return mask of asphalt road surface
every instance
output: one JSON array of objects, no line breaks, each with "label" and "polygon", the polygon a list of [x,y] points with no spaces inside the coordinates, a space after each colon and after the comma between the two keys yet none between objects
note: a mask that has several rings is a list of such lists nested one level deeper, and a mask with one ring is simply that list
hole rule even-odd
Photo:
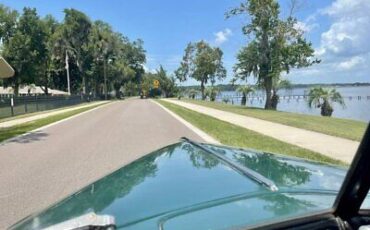
[{"label": "asphalt road surface", "polygon": [[157,105],[149,100],[131,99],[130,100],[115,102],[92,111],[31,134],[27,135],[5,144],[0,144],[0,229],[4,229],[20,219],[32,213],[43,209],[105,175],[156,149],[179,141],[179,137],[186,136],[194,140],[203,141],[200,137]]}]

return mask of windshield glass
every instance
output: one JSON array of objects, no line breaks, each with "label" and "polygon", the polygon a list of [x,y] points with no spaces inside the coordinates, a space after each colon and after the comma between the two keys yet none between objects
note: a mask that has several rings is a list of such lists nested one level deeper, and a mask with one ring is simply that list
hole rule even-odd
[{"label": "windshield glass", "polygon": [[[316,1],[286,0],[155,1],[107,2],[92,0],[87,3],[70,0],[48,4],[35,0],[3,0],[0,4],[0,189],[0,229],[35,229],[49,227],[74,219],[88,221],[109,219],[116,227],[125,229],[150,228],[171,229],[192,228],[225,229],[257,225],[332,209],[370,120],[370,47],[368,42],[370,23],[370,2],[366,0],[351,2],[344,0]],[[361,208],[369,209],[370,201],[366,200]]]}]

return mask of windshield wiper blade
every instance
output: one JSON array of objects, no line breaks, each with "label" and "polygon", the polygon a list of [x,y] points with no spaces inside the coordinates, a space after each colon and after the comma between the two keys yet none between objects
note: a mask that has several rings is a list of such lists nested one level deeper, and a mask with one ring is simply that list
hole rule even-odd
[{"label": "windshield wiper blade", "polygon": [[250,178],[258,183],[263,185],[265,186],[272,191],[278,191],[278,187],[276,186],[274,182],[262,175],[240,164],[236,162],[231,160],[223,155],[215,151],[200,144],[185,137],[181,138],[193,145],[209,153],[210,153],[221,160],[228,165],[237,171]]},{"label": "windshield wiper blade", "polygon": [[73,230],[92,230],[96,229],[103,230],[112,230],[116,229],[115,220],[116,219],[112,216],[108,215],[96,215],[96,214],[92,212],[87,214],[62,222],[55,225],[44,228],[44,230],[62,230],[66,229]]}]

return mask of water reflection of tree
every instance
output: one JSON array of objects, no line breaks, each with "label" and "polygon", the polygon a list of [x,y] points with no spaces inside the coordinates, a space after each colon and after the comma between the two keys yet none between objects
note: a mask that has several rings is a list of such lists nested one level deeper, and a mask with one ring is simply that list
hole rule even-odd
[{"label": "water reflection of tree", "polygon": [[101,180],[87,187],[79,193],[68,198],[42,215],[39,221],[43,223],[57,223],[73,217],[76,217],[92,211],[98,213],[114,202],[118,198],[126,196],[136,186],[144,181],[148,177],[154,177],[157,171],[157,167],[155,160],[161,153],[156,154],[151,154],[122,168]]},{"label": "water reflection of tree", "polygon": [[259,198],[263,200],[268,204],[264,205],[264,209],[274,213],[275,216],[293,215],[298,214],[298,212],[306,211],[307,210],[311,209],[316,206],[312,203],[312,202],[295,198],[286,194],[281,194],[278,193],[269,195],[263,196]]},{"label": "water reflection of tree", "polygon": [[[155,177],[158,168],[155,160],[162,155],[170,158],[174,154],[175,154],[179,145],[172,145],[158,151],[130,164],[86,188],[79,193],[63,201],[59,205],[48,210],[47,213],[41,215],[40,221],[44,223],[57,223],[73,217],[77,217],[89,212],[100,213],[117,199],[126,196],[136,186],[143,182],[148,177]],[[186,143],[181,145],[181,149],[185,151],[188,155],[190,160],[195,167],[200,168],[212,168],[218,164],[218,160],[212,156],[193,146],[190,144]]]},{"label": "water reflection of tree", "polygon": [[[260,154],[258,153],[252,153],[249,155],[236,151],[214,147],[210,147],[212,150],[224,155],[227,155],[227,151],[231,151],[232,158],[242,165],[252,170],[257,172],[273,181],[279,186],[280,185],[289,186],[302,184],[309,181],[311,174],[305,167],[294,165],[281,161],[272,155],[265,153]],[[266,203],[263,208],[268,211],[273,212],[275,216],[279,216],[290,215],[307,210],[311,209],[316,206],[311,202],[307,200],[298,199],[287,194],[279,193],[272,193],[270,194],[262,196],[258,198],[267,202]]]},{"label": "water reflection of tree", "polygon": [[233,154],[234,159],[244,166],[253,170],[268,178],[278,185],[282,186],[290,186],[302,184],[308,182],[310,178],[311,172],[307,171],[305,167],[294,165],[288,163],[277,159],[270,154],[254,154],[248,155],[237,153]]},{"label": "water reflection of tree", "polygon": [[[49,210],[45,213],[40,215],[38,219],[39,223],[56,223],[91,212],[100,213],[117,199],[127,195],[138,185],[144,181],[147,177],[155,177],[158,170],[157,161],[158,157],[170,157],[177,153],[179,145],[173,145],[158,151],[130,164],[99,181],[84,189],[79,193],[70,197]],[[240,163],[252,169],[269,178],[278,184],[289,185],[296,185],[307,182],[310,176],[310,172],[306,171],[304,167],[295,166],[280,161],[268,154],[258,154],[250,156],[233,152],[233,157]],[[194,167],[210,169],[218,165],[219,160],[211,154],[205,152],[199,148],[187,143],[180,144],[181,150],[186,153]],[[265,208],[275,212],[283,214],[290,209],[294,211],[308,205],[302,201],[280,194],[263,198],[270,203]],[[224,155],[226,150],[219,149],[212,149]]]},{"label": "water reflection of tree", "polygon": [[218,165],[219,161],[216,157],[206,152],[205,151],[193,146],[193,145],[185,143],[182,147],[183,150],[187,150],[186,151],[189,155],[189,159],[190,159],[194,167],[199,168],[207,168],[209,169],[214,167]]}]

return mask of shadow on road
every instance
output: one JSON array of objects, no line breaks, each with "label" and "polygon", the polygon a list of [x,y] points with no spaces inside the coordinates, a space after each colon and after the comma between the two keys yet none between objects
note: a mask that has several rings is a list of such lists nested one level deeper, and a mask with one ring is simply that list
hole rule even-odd
[{"label": "shadow on road", "polygon": [[30,143],[35,141],[39,141],[42,140],[50,134],[48,134],[42,131],[37,131],[35,132],[29,133],[25,135],[21,136],[10,141],[10,142],[15,143]]}]

